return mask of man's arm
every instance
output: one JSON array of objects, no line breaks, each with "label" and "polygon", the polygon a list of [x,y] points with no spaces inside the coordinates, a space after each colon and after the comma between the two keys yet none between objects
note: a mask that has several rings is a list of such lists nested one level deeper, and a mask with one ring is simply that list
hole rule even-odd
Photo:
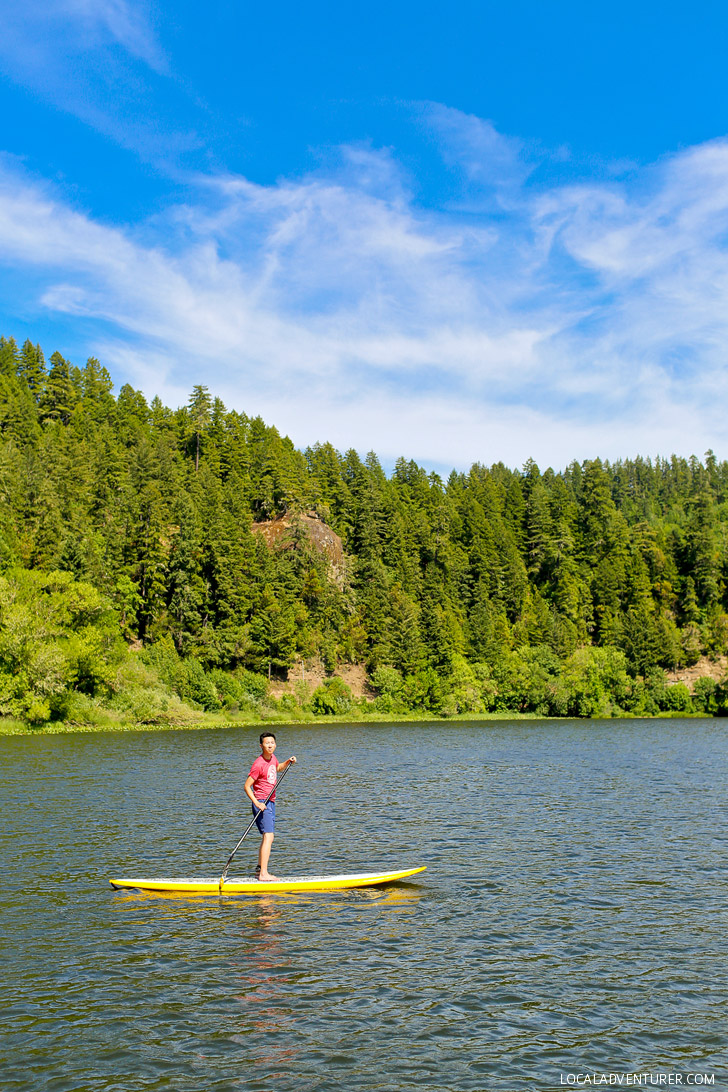
[{"label": "man's arm", "polygon": [[252,789],[254,783],[254,779],[252,775],[249,775],[244,785],[244,790],[246,794],[250,798],[251,802],[257,806],[259,810],[265,810],[265,804],[254,796]]},{"label": "man's arm", "polygon": [[295,756],[291,756],[286,762],[278,764],[277,768],[279,772],[284,772],[291,764],[296,764],[297,760]]}]

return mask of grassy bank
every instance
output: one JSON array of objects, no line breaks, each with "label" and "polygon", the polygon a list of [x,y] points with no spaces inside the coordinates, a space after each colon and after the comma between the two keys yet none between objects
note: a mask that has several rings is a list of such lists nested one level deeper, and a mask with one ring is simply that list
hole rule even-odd
[{"label": "grassy bank", "polygon": [[[197,716],[178,721],[137,722],[120,720],[89,724],[60,721],[35,726],[12,718],[0,718],[0,736],[39,736],[109,732],[129,732],[195,730],[215,730],[233,728],[248,728],[255,732],[268,725],[295,726],[315,724],[323,728],[336,723],[360,723],[372,726],[399,723],[438,723],[447,724],[508,721],[559,721],[572,718],[543,715],[533,712],[504,711],[460,714],[446,717],[432,713],[383,714],[373,709],[370,714],[354,710],[347,714],[315,715],[302,709],[297,715],[272,710],[264,715],[248,718],[203,713]],[[710,716],[703,713],[661,712],[650,717],[628,712],[619,712],[607,717],[582,718],[588,720],[675,719],[703,719]]]}]

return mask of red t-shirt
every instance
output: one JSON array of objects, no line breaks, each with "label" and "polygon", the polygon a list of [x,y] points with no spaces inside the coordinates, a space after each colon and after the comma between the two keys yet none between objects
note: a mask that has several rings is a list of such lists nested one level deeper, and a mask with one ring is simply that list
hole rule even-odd
[{"label": "red t-shirt", "polygon": [[[270,761],[266,761],[262,754],[255,760],[248,775],[254,778],[252,789],[254,796],[259,800],[264,801],[271,790],[276,785],[278,760],[274,753]],[[275,792],[274,790],[270,800],[275,802]]]}]

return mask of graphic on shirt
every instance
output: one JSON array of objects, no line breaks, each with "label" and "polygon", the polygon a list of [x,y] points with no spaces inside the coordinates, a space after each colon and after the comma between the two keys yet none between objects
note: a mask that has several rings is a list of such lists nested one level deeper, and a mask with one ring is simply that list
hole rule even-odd
[{"label": "graphic on shirt", "polygon": [[276,784],[277,780],[277,770],[275,766],[271,763],[268,769],[267,774],[267,780],[269,784]]}]

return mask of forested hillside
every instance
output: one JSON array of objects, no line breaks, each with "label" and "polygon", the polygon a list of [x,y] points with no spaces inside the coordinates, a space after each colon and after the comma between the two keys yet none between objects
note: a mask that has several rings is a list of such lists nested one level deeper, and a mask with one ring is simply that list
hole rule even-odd
[{"label": "forested hillside", "polygon": [[[300,452],[270,424],[228,409],[203,386],[195,387],[186,406],[172,410],[125,385],[115,396],[111,377],[97,359],[75,368],[56,351],[47,362],[39,346],[0,338],[0,712],[34,721],[85,716],[104,703],[144,720],[172,714],[181,701],[209,709],[243,709],[264,701],[268,679],[320,658],[330,674],[344,661],[367,665],[374,711],[476,712],[497,709],[576,715],[673,710],[717,712],[726,706],[724,688],[704,678],[692,696],[684,685],[666,686],[665,670],[723,655],[728,647],[726,603],[728,465],[712,457],[573,463],[560,474],[528,462],[521,470],[481,465],[443,479],[402,458],[388,477],[374,454],[340,453],[324,443]],[[339,681],[283,701],[320,711],[350,708],[350,695]],[[279,535],[265,533],[270,521],[285,515]]]}]

